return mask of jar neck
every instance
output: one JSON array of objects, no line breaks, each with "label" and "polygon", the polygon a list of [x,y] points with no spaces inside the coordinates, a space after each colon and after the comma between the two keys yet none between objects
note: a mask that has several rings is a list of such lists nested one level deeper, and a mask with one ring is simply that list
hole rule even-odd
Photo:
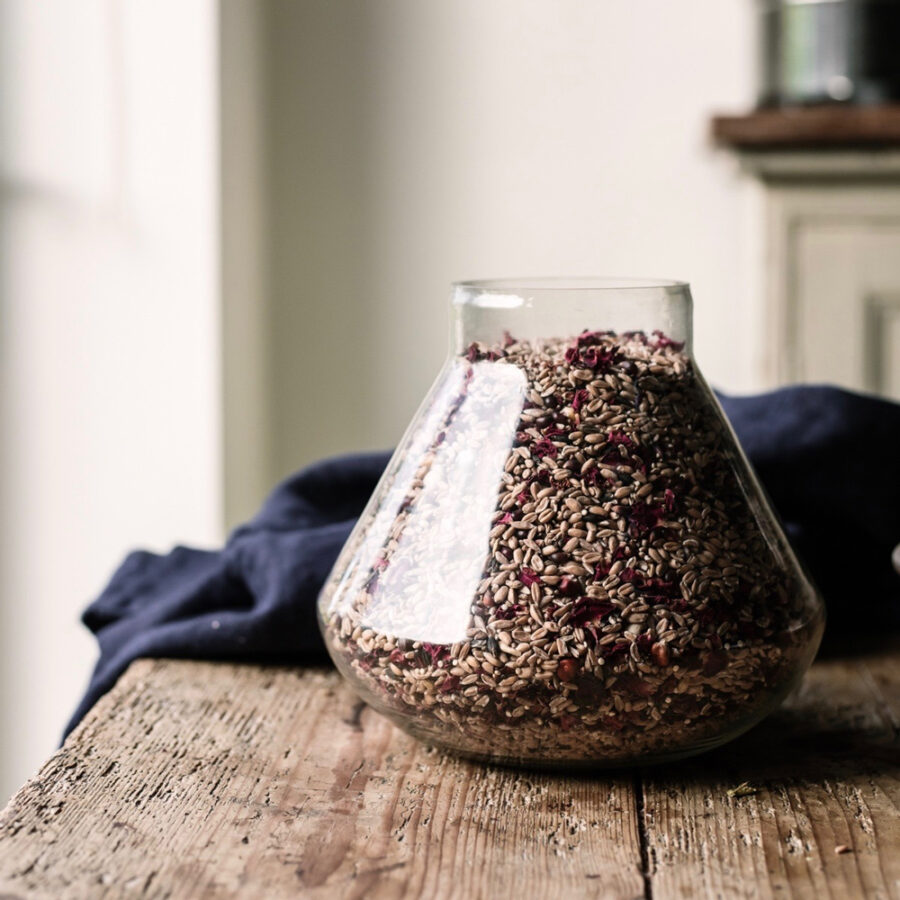
[{"label": "jar neck", "polygon": [[683,282],[662,280],[584,278],[580,279],[532,279],[462,282],[454,285],[452,297],[452,322],[451,349],[454,354],[461,354],[474,342],[490,345],[501,343],[507,333],[518,340],[543,340],[555,338],[572,338],[584,331],[643,332],[648,335],[658,332],[670,339],[684,344],[684,351],[690,355],[692,336],[692,302],[689,285]]}]

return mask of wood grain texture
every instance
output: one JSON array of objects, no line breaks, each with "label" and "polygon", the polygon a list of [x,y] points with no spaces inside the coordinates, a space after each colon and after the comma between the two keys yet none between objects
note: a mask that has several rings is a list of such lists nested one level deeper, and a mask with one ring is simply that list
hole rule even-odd
[{"label": "wood grain texture", "polygon": [[334,673],[167,661],[137,663],[0,816],[0,897],[136,897],[147,898],[282,897],[363,898],[592,897],[631,898],[645,895],[632,774],[585,779],[503,770],[459,761],[419,745],[353,698]]},{"label": "wood grain texture", "polygon": [[[642,808],[654,900],[692,896],[748,898],[900,898],[900,662],[896,654],[882,654],[854,662],[835,661],[814,665],[800,690],[778,712],[745,737],[709,755],[666,769],[647,772],[642,782]],[[729,798],[728,790],[746,781],[756,793]]]},{"label": "wood grain texture", "polygon": [[732,147],[750,149],[780,148],[891,147],[900,146],[900,105],[868,106],[824,106],[755,110],[744,115],[715,116],[711,123],[712,137],[718,142]]},{"label": "wood grain texture", "polygon": [[[818,663],[786,706],[751,733],[720,750],[694,760],[646,771],[581,777],[521,772],[466,763],[418,745],[356,700],[332,672],[166,661],[137,663],[0,816],[0,899],[86,897],[543,898],[797,897],[900,898],[900,656],[896,652]],[[755,793],[729,798],[728,790],[747,781]]]}]

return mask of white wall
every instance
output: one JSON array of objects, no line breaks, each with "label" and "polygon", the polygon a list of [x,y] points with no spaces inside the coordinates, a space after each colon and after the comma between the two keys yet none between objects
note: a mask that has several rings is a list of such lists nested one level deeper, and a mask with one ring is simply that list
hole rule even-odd
[{"label": "white wall", "polygon": [[421,398],[445,354],[448,283],[459,278],[541,274],[620,274],[673,276],[689,280],[695,291],[697,352],[708,378],[729,389],[755,388],[758,320],[748,216],[753,214],[731,159],[713,150],[707,139],[710,113],[748,107],[753,98],[754,10],[749,0],[456,0],[449,2],[331,0],[283,1],[263,5],[267,21],[268,261],[271,296],[272,477],[325,453],[393,444]]},{"label": "white wall", "polygon": [[165,549],[175,541],[210,543],[221,539],[219,342],[217,220],[215,4],[211,2],[134,4],[100,0],[71,3],[3,0],[0,10],[0,337],[2,550],[0,561],[0,803],[52,751],[84,685],[96,654],[94,643],[77,619],[126,551],[136,545]]}]

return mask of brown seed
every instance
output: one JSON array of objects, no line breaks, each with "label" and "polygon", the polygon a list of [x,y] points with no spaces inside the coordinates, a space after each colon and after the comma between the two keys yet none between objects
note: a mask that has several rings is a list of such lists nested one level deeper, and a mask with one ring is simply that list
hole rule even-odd
[{"label": "brown seed", "polygon": [[579,668],[578,663],[575,659],[567,658],[560,661],[556,670],[557,677],[563,682],[570,682],[576,677]]},{"label": "brown seed", "polygon": [[651,654],[654,660],[659,667],[667,667],[670,661],[670,657],[668,647],[665,643],[656,642],[651,647]]}]

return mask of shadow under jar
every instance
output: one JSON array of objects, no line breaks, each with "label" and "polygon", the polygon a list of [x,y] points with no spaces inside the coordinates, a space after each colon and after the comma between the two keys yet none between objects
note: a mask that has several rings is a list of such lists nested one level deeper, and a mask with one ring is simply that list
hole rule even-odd
[{"label": "shadow under jar", "polygon": [[615,766],[675,759],[711,748],[740,734],[777,706],[812,662],[825,624],[823,604],[799,565],[691,352],[691,297],[687,283],[604,279],[546,280],[463,282],[453,290],[451,355],[409,428],[318,599],[320,623],[332,659],[366,702],[420,739],[475,758],[527,765]]}]

